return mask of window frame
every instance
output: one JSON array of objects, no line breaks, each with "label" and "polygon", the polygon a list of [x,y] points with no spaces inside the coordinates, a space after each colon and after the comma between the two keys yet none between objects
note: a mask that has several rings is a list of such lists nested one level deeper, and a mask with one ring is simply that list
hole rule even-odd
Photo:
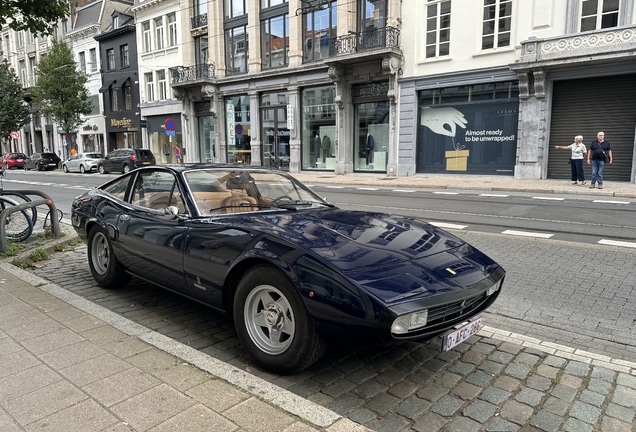
[{"label": "window frame", "polygon": [[[425,6],[426,18],[426,28],[424,32],[425,58],[428,59],[435,59],[450,56],[450,19],[452,11],[452,0],[428,0]],[[447,40],[440,41],[440,33],[444,31],[448,32]],[[429,16],[429,10],[432,6],[436,7],[435,17]],[[448,25],[441,29],[442,19],[447,16],[448,18]],[[433,43],[429,43],[429,34],[435,32],[435,40]],[[430,20],[434,18],[435,20],[435,28],[429,31]],[[443,14],[442,8],[447,2],[449,6],[448,12]],[[434,54],[429,56],[429,49],[433,45],[435,49]],[[443,55],[441,49],[442,45],[446,45],[446,49]]]},{"label": "window frame", "polygon": [[129,48],[128,44],[124,44],[120,46],[120,60],[121,68],[129,67],[130,65]]},{"label": "window frame", "polygon": [[[618,9],[603,13],[604,6],[605,0],[597,0],[596,13],[583,16],[585,3],[591,0],[581,0],[579,5],[578,22],[578,28],[579,32],[600,30],[605,29],[618,27],[620,24],[621,0],[617,0],[617,8]],[[595,25],[593,29],[583,29],[583,20],[595,17]],[[606,26],[603,26],[603,18],[611,15],[615,15],[615,24]]]},{"label": "window frame", "polygon": [[154,102],[155,100],[155,95],[154,76],[153,72],[149,72],[144,74],[145,90],[145,96],[146,102]]},{"label": "window frame", "polygon": [[[482,50],[496,49],[506,47],[510,47],[512,42],[512,9],[514,5],[512,0],[484,0],[483,5],[481,45]],[[495,12],[495,17],[486,19],[486,9],[494,6]],[[486,22],[490,22],[494,23],[492,33],[486,34]],[[506,45],[500,45],[500,36],[508,33],[508,40]],[[502,17],[502,4],[510,7],[509,14]],[[508,20],[508,29],[501,31],[501,24],[502,20]],[[485,40],[488,38],[492,38],[492,46],[487,46]]]},{"label": "window frame", "polygon": [[[289,65],[289,13],[283,13],[283,14],[265,17],[261,19],[260,25],[261,33],[261,68],[264,70],[285,67]],[[272,43],[273,39],[271,30],[272,20],[277,20],[282,18],[283,32],[282,38],[283,42],[282,51],[283,49],[283,65],[272,66]],[[268,38],[266,27],[270,29]],[[269,51],[267,48],[269,45]]]},{"label": "window frame", "polygon": [[160,101],[164,101],[168,99],[167,94],[168,96],[167,89],[167,83],[165,70],[161,69],[156,72],[157,76],[157,80],[158,100]]},{"label": "window frame", "polygon": [[152,51],[152,26],[150,20],[142,23],[142,28],[144,44],[144,52],[148,53]]},{"label": "window frame", "polygon": [[[228,28],[226,28],[224,32],[226,60],[226,75],[238,75],[250,72],[249,71],[249,38],[248,27],[247,23]],[[234,67],[235,61],[237,54],[234,48],[240,43],[242,43],[244,56],[245,57],[244,61],[240,64],[238,69]],[[235,32],[238,29],[242,29],[245,37],[241,40],[236,37]]]},{"label": "window frame", "polygon": [[[337,21],[338,11],[337,13],[338,0],[327,0],[324,4],[320,5],[321,9],[312,10],[303,14],[302,23],[302,34],[304,38],[303,43],[303,62],[308,63],[325,59],[330,57],[329,48],[332,38],[337,38]],[[315,42],[317,39],[316,34],[323,30],[323,29],[316,30],[316,12],[321,12],[326,10],[329,18],[329,22],[327,48],[327,55],[324,57],[315,55],[316,51]],[[312,27],[310,31],[308,28],[308,20],[311,19]],[[311,40],[311,48],[308,48],[309,42]],[[311,32],[311,36],[307,35]]]},{"label": "window frame", "polygon": [[[178,33],[176,13],[172,13],[167,15],[168,27],[168,46],[171,47],[177,46],[178,42]],[[172,18],[175,21],[171,21]]]},{"label": "window frame", "polygon": [[91,66],[90,67],[90,71],[93,72],[97,71],[97,52],[96,48],[92,48],[89,50],[90,62]]},{"label": "window frame", "polygon": [[131,86],[127,81],[122,87],[122,92],[123,90],[125,109],[128,110],[132,110],[132,90]]},{"label": "window frame", "polygon": [[107,70],[111,71],[116,69],[116,67],[115,63],[115,59],[114,48],[110,48],[106,50],[107,64]]},{"label": "window frame", "polygon": [[153,20],[155,28],[155,46],[156,50],[160,50],[165,49],[165,40],[164,21],[162,16]]},{"label": "window frame", "polygon": [[118,95],[118,91],[117,88],[112,88],[111,86],[110,93],[110,100],[111,112],[115,112],[119,111]]}]

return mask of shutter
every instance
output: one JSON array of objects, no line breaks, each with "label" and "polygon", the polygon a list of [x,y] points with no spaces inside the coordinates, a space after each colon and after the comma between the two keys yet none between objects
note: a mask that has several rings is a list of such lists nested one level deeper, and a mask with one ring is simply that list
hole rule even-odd
[{"label": "shutter", "polygon": [[[566,150],[555,150],[554,145],[568,145],[574,142],[574,136],[581,134],[587,149],[599,131],[604,131],[606,140],[610,142],[613,158],[612,165],[606,164],[603,173],[604,181],[631,181],[636,121],[636,74],[554,82],[547,177],[553,179],[571,179],[570,165],[566,162],[572,153]],[[591,178],[591,166],[584,162],[585,179],[589,182]]]}]

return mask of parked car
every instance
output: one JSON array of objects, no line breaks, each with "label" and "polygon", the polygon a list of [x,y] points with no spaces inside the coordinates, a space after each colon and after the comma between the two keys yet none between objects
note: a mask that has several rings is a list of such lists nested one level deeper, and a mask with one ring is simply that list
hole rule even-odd
[{"label": "parked car", "polygon": [[18,169],[19,168],[24,168],[27,157],[24,153],[16,152],[9,152],[0,158],[0,164],[8,169],[14,168]]},{"label": "parked car", "polygon": [[53,170],[57,168],[61,160],[55,153],[47,152],[41,153],[35,153],[29,157],[26,161],[24,166],[25,170],[29,170],[33,169],[37,171],[46,170]]},{"label": "parked car", "polygon": [[63,162],[62,167],[65,172],[78,172],[83,173],[88,172],[97,171],[97,167],[98,163],[104,156],[100,153],[79,153],[74,156],[69,158]]},{"label": "parked car", "polygon": [[135,149],[127,148],[125,149],[117,149],[109,153],[98,162],[97,167],[98,172],[102,174],[112,172],[123,173],[127,173],[132,170],[143,166],[152,165],[156,165],[156,160],[154,155],[150,149]]},{"label": "parked car", "polygon": [[76,198],[72,205],[71,224],[88,245],[88,263],[93,277],[102,287],[119,288],[133,275],[232,316],[243,347],[259,366],[278,373],[294,373],[314,363],[324,352],[328,342],[368,345],[427,340],[445,332],[442,350],[450,349],[481,329],[481,318],[477,316],[498,298],[506,271],[501,266],[461,239],[417,218],[374,212],[341,210],[318,196],[313,191],[283,171],[232,165],[197,164],[144,167],[119,177]]}]

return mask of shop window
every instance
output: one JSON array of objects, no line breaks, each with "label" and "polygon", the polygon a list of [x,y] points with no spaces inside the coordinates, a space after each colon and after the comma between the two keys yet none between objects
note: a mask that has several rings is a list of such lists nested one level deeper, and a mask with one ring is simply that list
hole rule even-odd
[{"label": "shop window", "polygon": [[129,50],[128,43],[124,45],[120,46],[120,56],[121,66],[122,68],[130,66],[129,65]]},{"label": "shop window", "polygon": [[334,170],[336,157],[336,143],[335,88],[334,84],[322,87],[303,89],[302,94],[302,128],[301,161],[303,170]]},{"label": "shop window", "polygon": [[282,15],[266,19],[261,21],[261,51],[262,65],[263,69],[282,67],[288,65],[289,35],[289,14]]},{"label": "shop window", "polygon": [[107,69],[110,70],[114,70],[115,68],[115,60],[114,49],[109,49],[106,51],[107,59]]},{"label": "shop window", "polygon": [[177,30],[176,13],[172,13],[167,16],[168,20],[168,46],[172,47],[177,45],[177,39],[178,35]]},{"label": "shop window", "polygon": [[317,7],[317,10],[313,10],[304,14],[303,21],[303,32],[304,38],[303,51],[303,61],[308,62],[324,59],[329,57],[330,45],[337,38],[337,1],[329,2]]},{"label": "shop window", "polygon": [[151,26],[149,21],[147,21],[142,24],[143,31],[144,47],[144,52],[151,52],[152,50],[152,39]]},{"label": "shop window", "polygon": [[445,1],[429,1],[426,7],[426,12],[427,16],[426,23],[426,58],[433,58],[446,56],[450,54],[450,34],[451,0]]},{"label": "shop window", "polygon": [[163,19],[162,17],[155,20],[155,24],[156,44],[156,49],[159,50],[164,48],[164,34]]},{"label": "shop window", "polygon": [[618,26],[619,6],[621,0],[583,0],[581,3],[581,14],[580,31],[588,31],[614,27]]},{"label": "shop window", "polygon": [[484,0],[482,40],[482,49],[490,49],[510,46],[511,40],[511,27],[512,5],[512,0]]},{"label": "shop window", "polygon": [[145,79],[146,95],[146,102],[152,102],[155,100],[154,87],[154,83],[153,74],[154,73],[150,72],[144,74]]},{"label": "shop window", "polygon": [[227,60],[226,58],[227,69],[226,72],[229,75],[247,73],[249,69],[248,64],[248,40],[247,25],[244,25],[232,28],[225,31],[226,51]]},{"label": "shop window", "polygon": [[251,132],[250,109],[250,99],[248,95],[240,95],[226,99],[226,113],[227,151],[227,161],[230,163],[242,163],[249,164],[251,161]]}]

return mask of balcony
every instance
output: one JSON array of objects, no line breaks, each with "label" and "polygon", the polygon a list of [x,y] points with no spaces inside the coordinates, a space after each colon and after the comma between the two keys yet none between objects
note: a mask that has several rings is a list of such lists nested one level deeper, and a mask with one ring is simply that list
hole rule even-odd
[{"label": "balcony", "polygon": [[207,13],[202,14],[198,15],[192,17],[191,20],[192,27],[190,28],[194,29],[202,27],[207,26],[208,21],[207,18]]},{"label": "balcony", "polygon": [[215,80],[215,65],[197,65],[188,67],[182,66],[171,68],[172,80],[172,85],[181,86],[201,81],[208,81]]},{"label": "balcony", "polygon": [[393,27],[386,27],[384,28],[373,29],[358,33],[351,32],[347,35],[338,37],[330,41],[329,52],[331,59],[326,59],[338,62],[342,62],[343,58],[349,58],[352,63],[358,61],[363,57],[371,60],[376,57],[380,58],[387,53],[400,53],[399,42],[399,37],[400,33],[398,29]]},{"label": "balcony", "polygon": [[535,68],[549,68],[561,65],[568,65],[572,67],[578,63],[584,63],[588,66],[592,64],[605,64],[609,61],[615,62],[631,60],[636,49],[636,26],[617,27],[542,39],[534,38],[521,42],[521,54],[519,59],[510,66],[514,69]]}]

